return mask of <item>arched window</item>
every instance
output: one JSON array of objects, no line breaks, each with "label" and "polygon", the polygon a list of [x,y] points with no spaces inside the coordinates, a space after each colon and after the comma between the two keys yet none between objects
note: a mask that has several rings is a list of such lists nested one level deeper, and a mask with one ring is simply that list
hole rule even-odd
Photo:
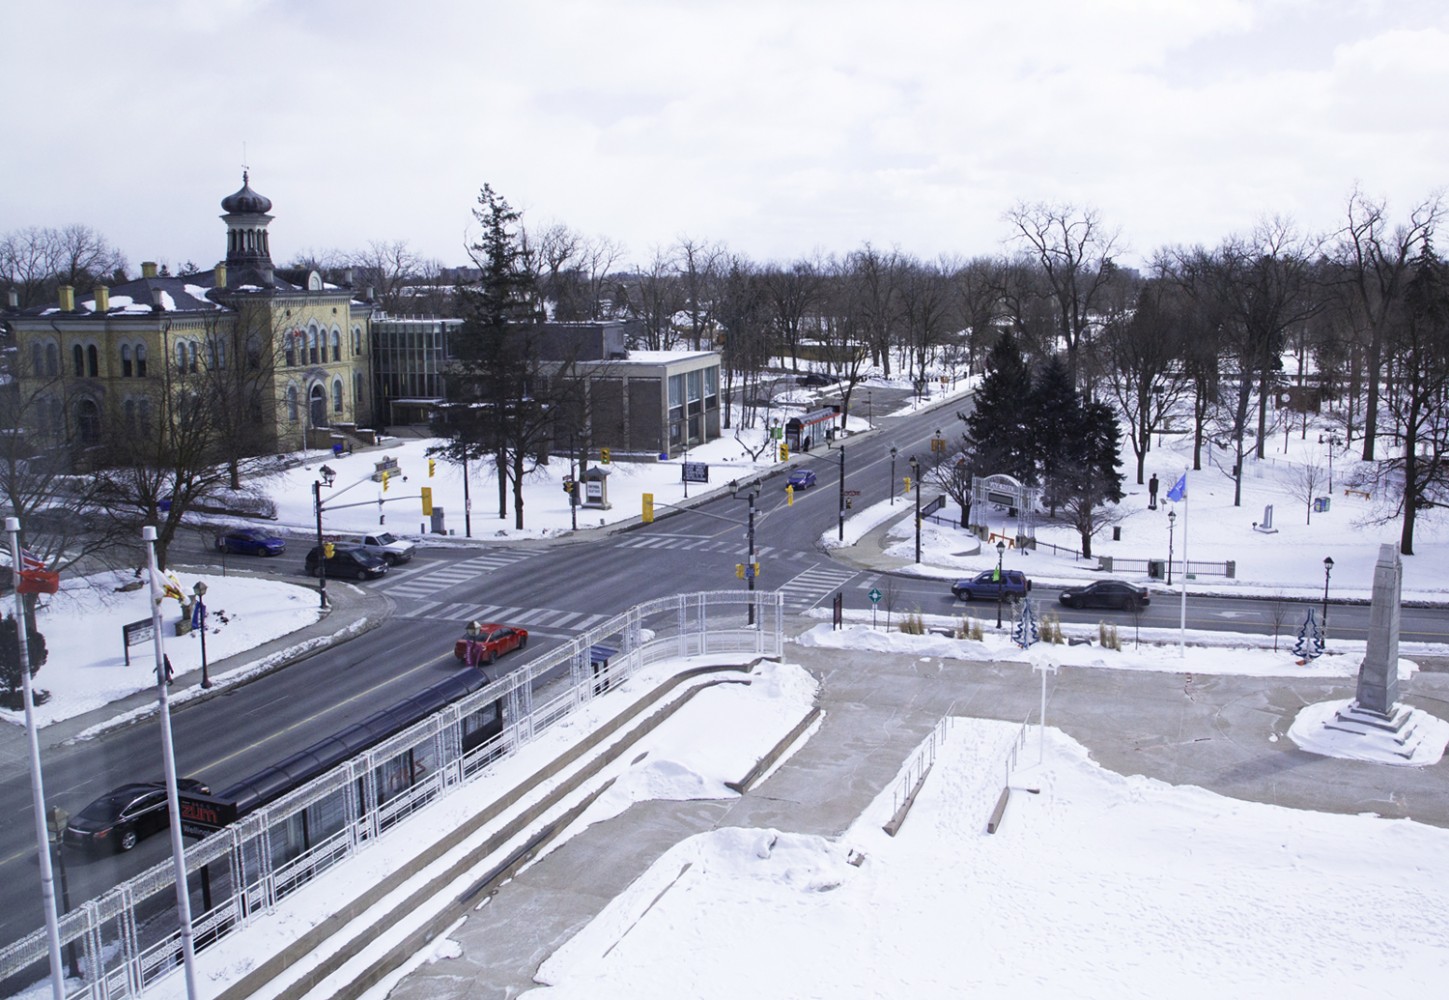
[{"label": "arched window", "polygon": [[32,371],[34,376],[39,377],[45,375],[44,359],[45,345],[37,341],[32,343],[31,348]]},{"label": "arched window", "polygon": [[326,397],[325,389],[321,383],[317,383],[312,386],[309,395],[309,417],[311,426],[320,428],[328,426],[327,420]]},{"label": "arched window", "polygon": [[285,365],[289,367],[296,366],[296,353],[298,332],[295,330],[284,336]]},{"label": "arched window", "polygon": [[335,414],[343,414],[343,381],[339,378],[334,378],[332,386],[333,404],[333,410]]},{"label": "arched window", "polygon": [[218,368],[217,359],[217,341],[213,338],[208,338],[207,343],[207,366],[210,370]]},{"label": "arched window", "polygon": [[87,368],[89,376],[94,378],[98,376],[98,348],[93,344],[88,346],[86,350]]},{"label": "arched window", "polygon": [[73,370],[76,377],[84,377],[84,351],[81,345],[78,344],[73,346]]},{"label": "arched window", "polygon": [[195,374],[198,370],[198,346],[196,341],[189,341],[189,371]]},{"label": "arched window", "polygon": [[139,430],[142,435],[149,436],[151,432],[150,401],[146,398],[142,398],[139,403]]},{"label": "arched window", "polygon": [[59,375],[59,352],[57,344],[53,342],[48,342],[45,347],[45,375],[54,377]]},{"label": "arched window", "polygon": [[361,330],[360,326],[353,326],[351,333],[351,340],[352,352],[354,356],[358,356],[362,353]]},{"label": "arched window", "polygon": [[128,344],[121,344],[120,349],[121,371],[122,377],[128,378],[133,376],[132,347]]},{"label": "arched window", "polygon": [[184,341],[178,341],[176,345],[176,363],[178,372],[184,375],[187,365],[187,349]]},{"label": "arched window", "polygon": [[246,365],[249,370],[259,370],[261,366],[261,343],[260,338],[256,333],[248,334],[246,345]]},{"label": "arched window", "polygon": [[100,413],[96,403],[90,399],[82,399],[77,402],[76,409],[76,423],[79,442],[83,445],[90,446],[100,443]]},{"label": "arched window", "polygon": [[297,422],[299,414],[299,404],[297,387],[294,385],[289,385],[286,390],[286,402],[287,418],[289,422],[293,423]]},{"label": "arched window", "polygon": [[136,404],[135,400],[129,398],[125,400],[123,407],[125,428],[130,433],[136,433]]},{"label": "arched window", "polygon": [[135,349],[136,369],[136,376],[142,378],[146,377],[147,373],[146,367],[147,363],[147,349],[145,344],[137,344]]},{"label": "arched window", "polygon": [[337,363],[341,358],[341,348],[340,331],[334,327],[331,333],[332,361]]},{"label": "arched window", "polygon": [[353,402],[354,410],[354,420],[358,419],[363,398],[362,391],[362,376],[360,372],[353,372],[353,390],[354,398]]},{"label": "arched window", "polygon": [[309,363],[314,364],[319,364],[319,330],[314,326],[308,328],[308,343]]}]

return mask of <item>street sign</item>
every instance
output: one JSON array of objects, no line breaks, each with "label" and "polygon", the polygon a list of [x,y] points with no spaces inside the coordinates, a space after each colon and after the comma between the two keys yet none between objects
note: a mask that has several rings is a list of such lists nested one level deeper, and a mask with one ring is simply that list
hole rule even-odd
[{"label": "street sign", "polygon": [[868,593],[868,597],[873,604],[878,603],[881,599],[883,595],[878,588],[872,588]]}]

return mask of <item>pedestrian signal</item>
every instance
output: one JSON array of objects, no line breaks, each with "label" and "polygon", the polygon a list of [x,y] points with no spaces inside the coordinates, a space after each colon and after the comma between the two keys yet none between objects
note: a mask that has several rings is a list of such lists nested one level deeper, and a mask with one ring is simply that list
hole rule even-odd
[{"label": "pedestrian signal", "polygon": [[430,516],[433,511],[433,504],[432,489],[429,487],[421,487],[420,493],[423,515]]},{"label": "pedestrian signal", "polygon": [[642,506],[641,519],[643,523],[652,523],[654,519],[654,497],[652,493],[644,493],[642,496]]},{"label": "pedestrian signal", "polygon": [[324,542],[323,548],[324,558],[330,560],[335,556],[335,547],[334,543],[329,541],[330,542]]}]

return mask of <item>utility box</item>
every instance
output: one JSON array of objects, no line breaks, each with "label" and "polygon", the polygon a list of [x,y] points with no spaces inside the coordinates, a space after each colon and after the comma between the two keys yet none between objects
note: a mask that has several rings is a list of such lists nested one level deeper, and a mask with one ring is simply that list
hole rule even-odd
[{"label": "utility box", "polygon": [[445,512],[444,508],[436,505],[432,508],[431,519],[431,532],[435,534],[447,534],[445,526]]},{"label": "utility box", "polygon": [[1148,574],[1150,579],[1164,579],[1165,575],[1165,560],[1148,560]]}]

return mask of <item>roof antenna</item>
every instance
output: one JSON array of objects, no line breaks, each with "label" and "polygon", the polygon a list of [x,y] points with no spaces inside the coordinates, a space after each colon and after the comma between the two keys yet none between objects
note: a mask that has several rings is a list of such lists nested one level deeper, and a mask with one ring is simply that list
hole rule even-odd
[{"label": "roof antenna", "polygon": [[247,158],[246,146],[246,142],[243,140],[243,158],[244,186],[249,183],[249,168],[246,162]]}]

